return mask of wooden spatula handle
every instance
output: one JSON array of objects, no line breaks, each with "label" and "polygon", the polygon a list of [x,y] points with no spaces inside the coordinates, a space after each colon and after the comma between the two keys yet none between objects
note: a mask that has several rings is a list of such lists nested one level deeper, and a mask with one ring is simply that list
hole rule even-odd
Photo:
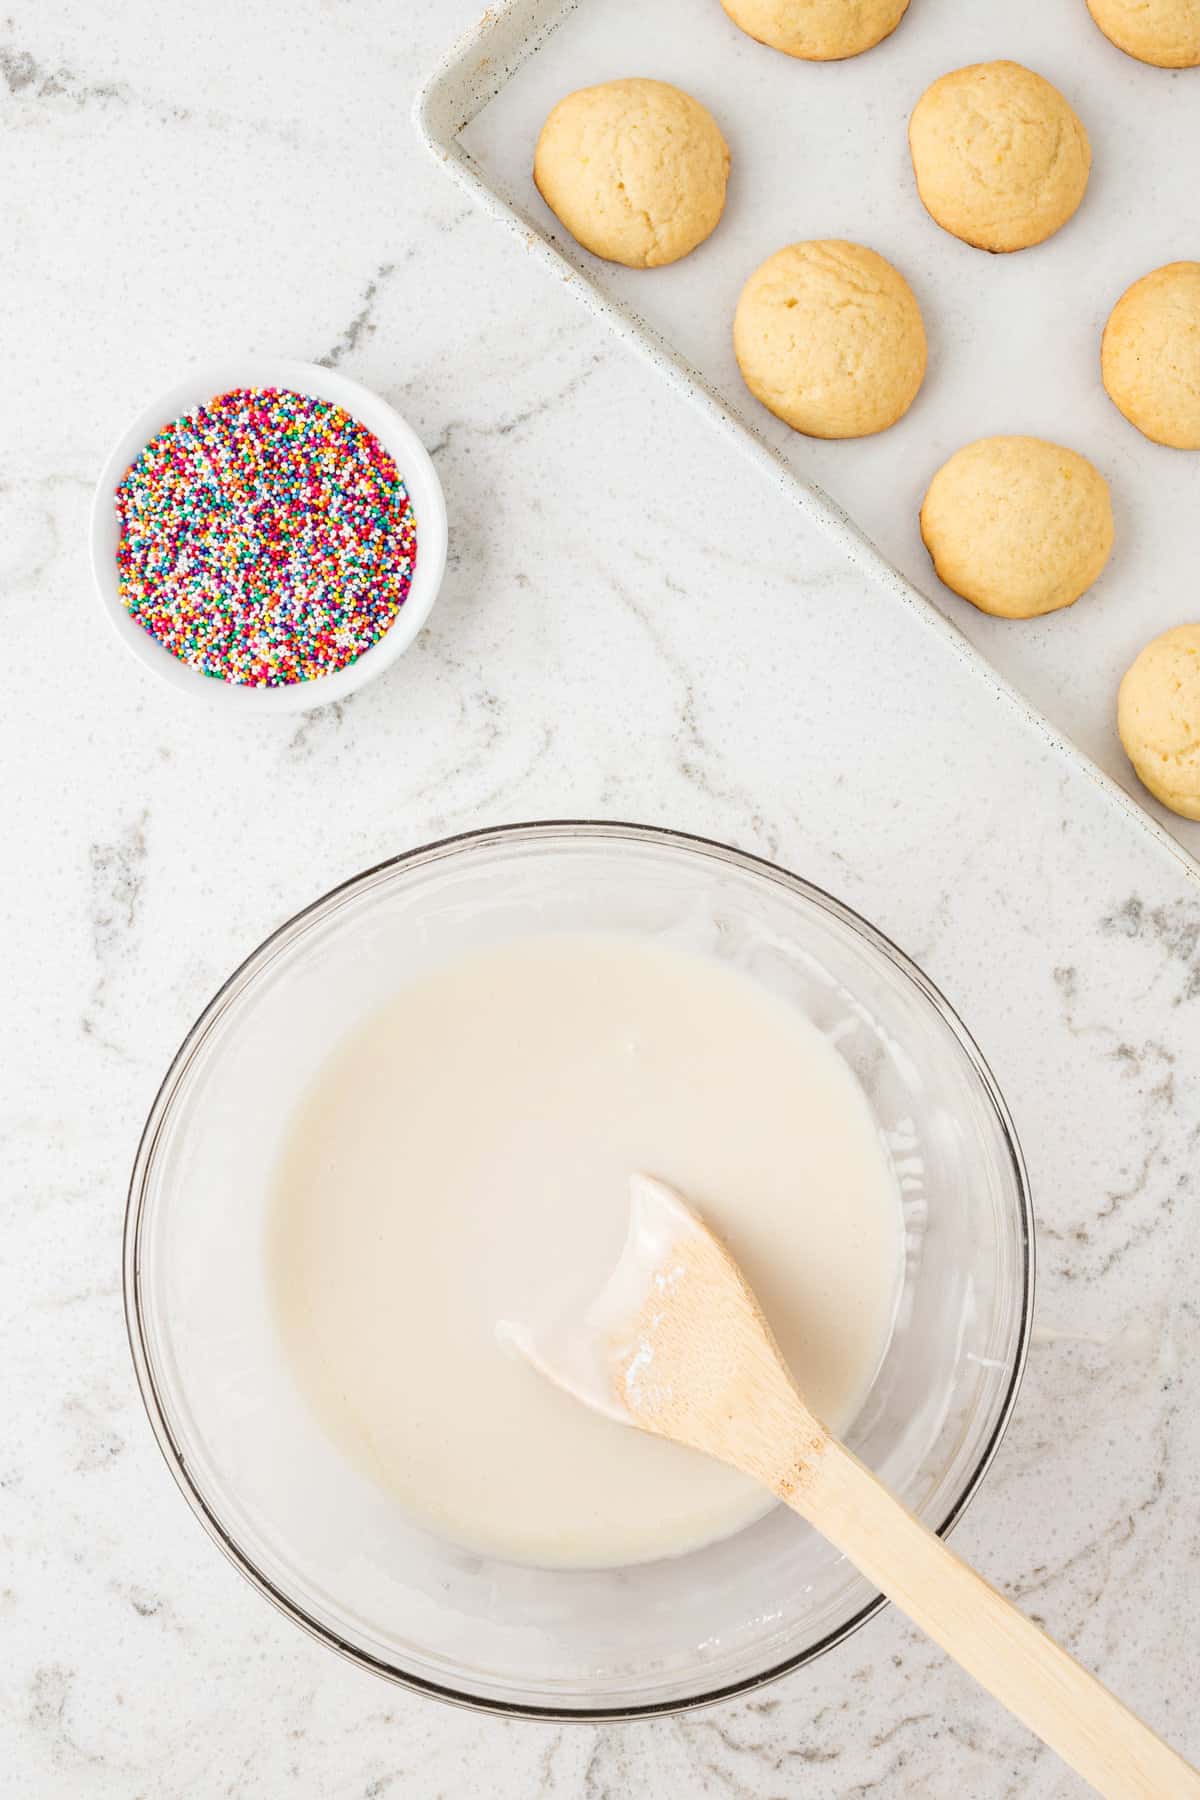
[{"label": "wooden spatula handle", "polygon": [[1200,1775],[1096,1679],[914,1517],[845,1447],[830,1437],[815,1456],[808,1447],[795,1484],[780,1483],[781,1497],[826,1536],[899,1608],[1094,1787],[1113,1800],[1200,1800]]}]

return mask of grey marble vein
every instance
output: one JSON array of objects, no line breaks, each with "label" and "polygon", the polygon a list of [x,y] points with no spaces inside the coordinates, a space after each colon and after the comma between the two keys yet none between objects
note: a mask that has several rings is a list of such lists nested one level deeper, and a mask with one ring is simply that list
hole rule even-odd
[{"label": "grey marble vein", "polygon": [[317,360],[325,367],[335,368],[347,357],[355,352],[364,336],[373,333],[376,328],[373,317],[380,288],[396,274],[397,264],[391,260],[380,264],[364,288],[358,308],[332,348]]}]

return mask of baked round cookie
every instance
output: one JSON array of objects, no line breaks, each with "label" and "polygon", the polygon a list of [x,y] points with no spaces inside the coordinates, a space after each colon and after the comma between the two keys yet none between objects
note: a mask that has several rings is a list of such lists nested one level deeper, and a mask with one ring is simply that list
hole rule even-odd
[{"label": "baked round cookie", "polygon": [[578,90],[557,103],[542,128],[535,153],[534,180],[544,199],[577,241],[596,255],[634,268],[667,265],[686,255],[711,234],[723,211],[730,160],[729,148],[710,112],[687,93],[655,79],[629,78]]},{"label": "baked round cookie", "polygon": [[1178,449],[1200,449],[1200,262],[1180,261],[1158,268],[1131,285],[1113,307],[1103,334],[1101,350],[1102,379],[1109,396],[1126,418],[1151,440]]},{"label": "baked round cookie", "polygon": [[746,34],[765,45],[797,58],[820,61],[850,58],[871,48],[892,33],[907,9],[910,0],[720,0],[727,14]]},{"label": "baked round cookie", "polygon": [[796,430],[820,438],[854,438],[884,430],[905,414],[920,388],[926,365],[926,339],[918,303],[906,281],[890,263],[869,248],[841,240],[817,240],[795,243],[775,253],[752,274],[741,292],[734,320],[734,349],[744,381],[756,398]]},{"label": "baked round cookie", "polygon": [[1200,819],[1200,622],[1178,626],[1161,634],[1143,648],[1121,681],[1118,696],[1118,731],[1124,748],[1141,782],[1167,807],[1186,818]]},{"label": "baked round cookie", "polygon": [[971,245],[994,252],[1010,252],[1035,245],[1052,235],[1075,213],[1085,193],[1090,167],[1090,147],[1085,128],[1067,101],[1047,80],[1015,62],[1001,61],[966,66],[937,79],[922,96],[909,119],[909,142],[920,199],[939,226]]},{"label": "baked round cookie", "polygon": [[1103,33],[1120,49],[1143,62],[1162,67],[1179,68],[1200,65],[1200,0],[1086,0],[1092,17]]},{"label": "baked round cookie", "polygon": [[921,534],[941,581],[986,613],[1008,618],[1035,617],[1072,604],[1100,575],[1114,540],[1108,485],[1094,466],[1078,452],[1029,436],[998,436],[979,440],[958,450],[933,476],[920,511]]}]

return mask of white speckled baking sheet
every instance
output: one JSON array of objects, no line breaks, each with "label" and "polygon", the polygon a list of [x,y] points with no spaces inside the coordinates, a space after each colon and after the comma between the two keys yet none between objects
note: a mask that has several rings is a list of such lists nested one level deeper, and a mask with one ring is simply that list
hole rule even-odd
[{"label": "white speckled baking sheet", "polygon": [[[1144,641],[1166,627],[1200,615],[1200,456],[1151,445],[1116,413],[1099,383],[1099,338],[1110,306],[1133,278],[1171,259],[1200,256],[1200,71],[1157,71],[1124,57],[1094,27],[1082,0],[915,0],[894,36],[866,55],[837,64],[804,64],[747,39],[711,0],[517,0],[487,13],[428,84],[418,103],[418,122],[433,151],[562,278],[784,484],[787,494],[915,609],[930,614],[915,585],[1050,726],[1111,777],[1195,856],[1200,854],[1200,829],[1158,808],[1133,778],[1115,737],[1115,684]],[[794,435],[746,394],[733,359],[729,326],[743,279],[770,251],[798,238],[834,235],[861,240],[895,261],[918,293],[931,343],[928,377],[911,413],[890,431],[855,442],[821,442]],[[713,237],[685,261],[666,269],[632,272],[582,252],[539,199],[530,174],[535,136],[550,106],[571,88],[633,72],[675,81],[710,105],[733,147],[727,212]],[[928,477],[959,444],[994,432],[1027,432],[1065,442],[1091,456],[1111,482],[1118,536],[1102,580],[1073,608],[1039,621],[1012,623],[985,617],[937,583],[918,535],[917,512]],[[1094,156],[1090,189],[1076,218],[1046,244],[1012,256],[990,256],[960,243],[934,226],[917,198],[906,141],[907,114],[926,85],[945,69],[1002,56],[1028,63],[1061,87],[1088,125]]]}]

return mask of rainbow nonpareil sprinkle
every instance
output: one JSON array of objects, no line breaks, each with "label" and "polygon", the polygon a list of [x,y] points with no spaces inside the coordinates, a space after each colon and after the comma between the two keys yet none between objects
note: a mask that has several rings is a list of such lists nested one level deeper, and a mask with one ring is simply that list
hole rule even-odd
[{"label": "rainbow nonpareil sprinkle", "polygon": [[226,392],[164,428],[143,450],[116,489],[116,507],[121,529],[118,562],[121,598],[134,619],[175,657],[217,680],[252,687],[278,687],[315,679],[351,664],[385,634],[407,598],[417,555],[413,507],[395,462],[376,437],[339,406],[284,389],[264,388]]}]

